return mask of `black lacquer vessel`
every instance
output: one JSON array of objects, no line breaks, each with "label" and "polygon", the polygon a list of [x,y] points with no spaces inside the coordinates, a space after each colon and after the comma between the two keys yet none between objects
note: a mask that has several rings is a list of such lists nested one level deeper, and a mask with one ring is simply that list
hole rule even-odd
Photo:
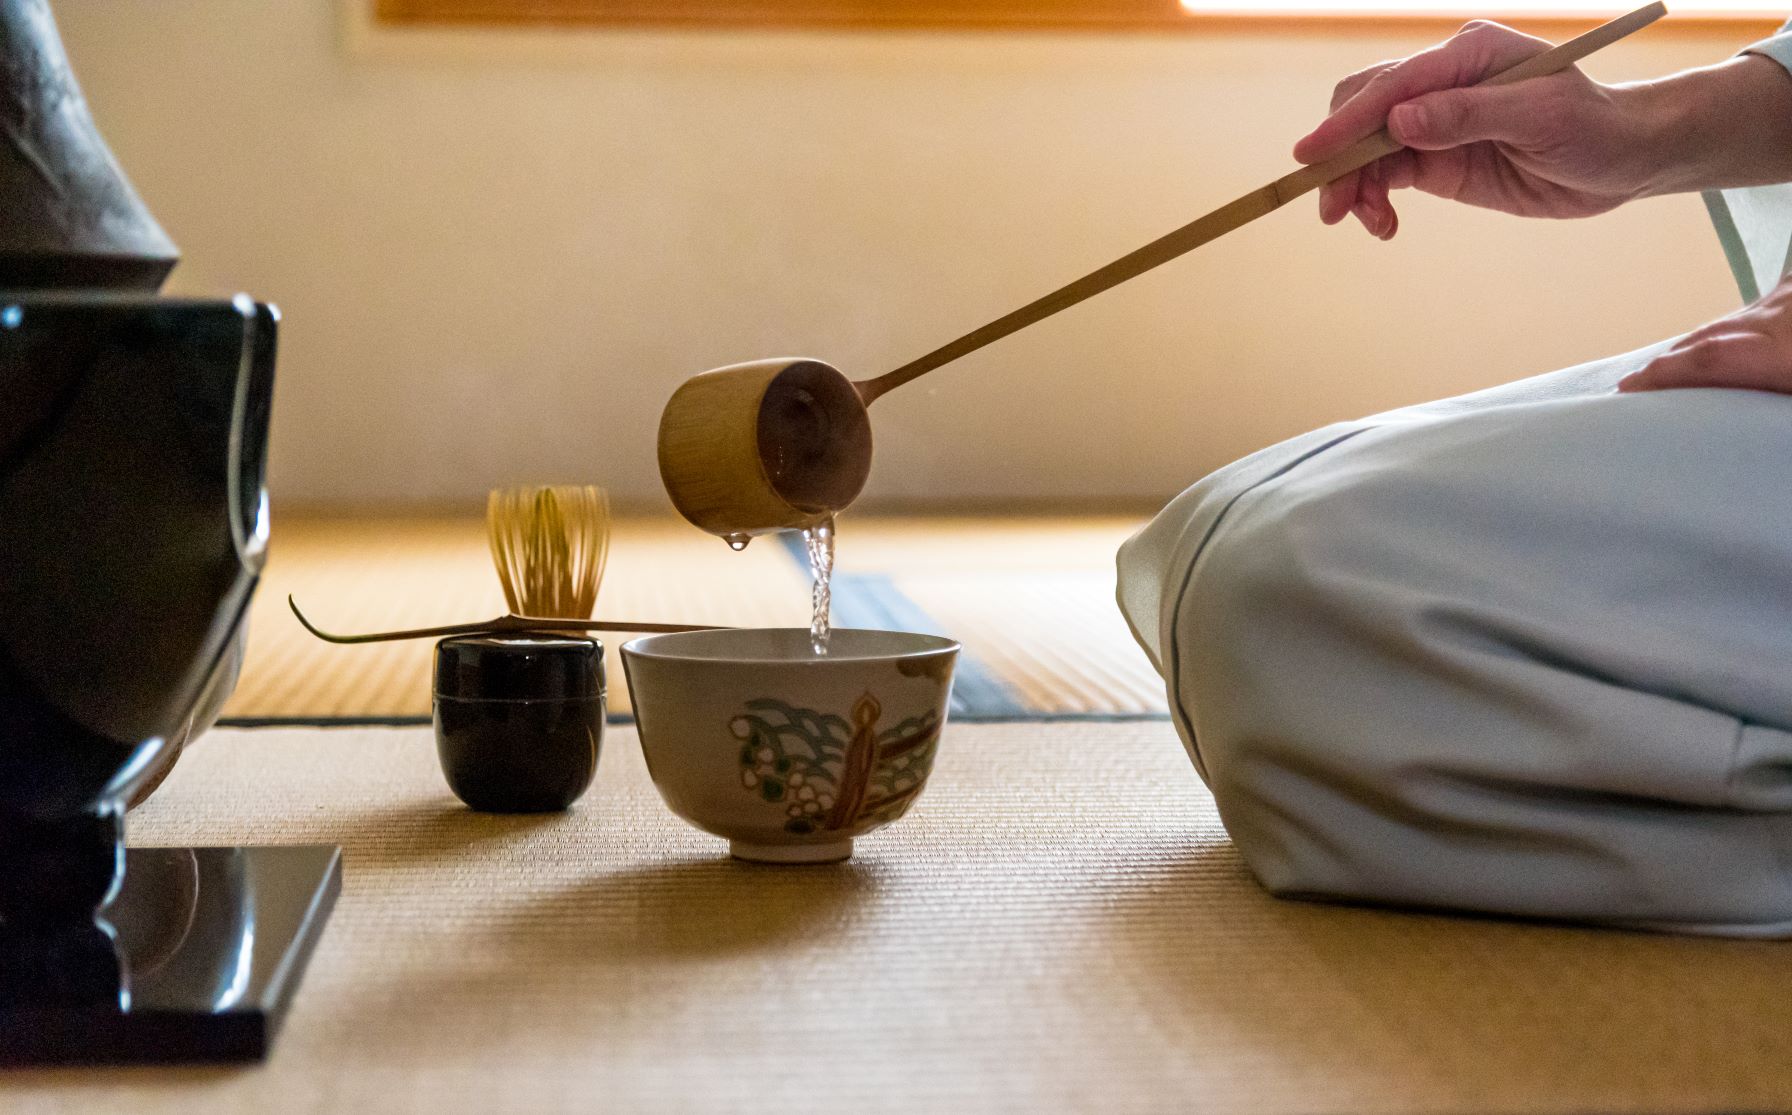
[{"label": "black lacquer vessel", "polygon": [[187,741],[210,727],[234,684],[244,642],[244,621],[269,539],[265,476],[278,312],[245,296],[224,300],[159,299],[154,293],[178,257],[95,129],[44,0],[0,1],[0,1063],[245,1060],[263,1056],[341,885],[338,848],[124,849],[125,807],[155,789]]},{"label": "black lacquer vessel", "polygon": [[605,681],[602,644],[593,638],[489,635],[448,638],[437,645],[434,699],[434,721],[441,767],[452,791],[471,808],[484,812],[517,813],[558,811],[570,807],[588,788],[596,772],[605,718]]},{"label": "black lacquer vessel", "polygon": [[157,776],[172,741],[202,727],[229,686],[244,617],[265,557],[268,533],[264,476],[278,314],[245,297],[224,301],[81,292],[0,293],[0,519],[0,959],[0,1063],[227,1060],[261,1057],[339,888],[339,855],[335,848],[123,849],[124,803],[145,780]]},{"label": "black lacquer vessel", "polygon": [[0,289],[109,289],[151,292],[157,291],[179,257],[176,248],[142,202],[94,124],[58,34],[47,0],[7,0],[0,4]]}]

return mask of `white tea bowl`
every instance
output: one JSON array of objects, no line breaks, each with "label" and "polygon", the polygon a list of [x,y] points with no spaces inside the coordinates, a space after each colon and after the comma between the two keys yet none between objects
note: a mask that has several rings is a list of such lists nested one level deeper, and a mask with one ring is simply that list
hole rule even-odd
[{"label": "white tea bowl", "polygon": [[833,630],[827,655],[814,654],[806,628],[699,630],[637,638],[620,648],[647,769],[671,810],[700,829],[728,839],[736,858],[768,863],[826,863],[850,857],[853,838],[896,820],[908,810],[926,783],[945,722],[958,644],[948,638],[916,633],[850,629]]}]

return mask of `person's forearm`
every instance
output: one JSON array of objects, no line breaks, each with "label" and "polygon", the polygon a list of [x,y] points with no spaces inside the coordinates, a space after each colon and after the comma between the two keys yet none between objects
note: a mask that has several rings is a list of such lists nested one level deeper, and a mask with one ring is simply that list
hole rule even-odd
[{"label": "person's forearm", "polygon": [[1792,181],[1792,74],[1772,59],[1752,54],[1654,81],[1616,87],[1613,95],[1633,101],[1641,132],[1640,141],[1651,165],[1643,196],[1762,185]]}]

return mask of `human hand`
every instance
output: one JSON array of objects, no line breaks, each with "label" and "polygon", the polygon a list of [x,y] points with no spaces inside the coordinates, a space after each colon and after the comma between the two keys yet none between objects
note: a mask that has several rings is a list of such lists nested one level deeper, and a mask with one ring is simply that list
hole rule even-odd
[{"label": "human hand", "polygon": [[1699,387],[1752,389],[1792,395],[1792,281],[1785,280],[1760,300],[1683,337],[1644,368],[1622,379],[1617,386],[1620,392]]},{"label": "human hand", "polygon": [[1331,225],[1353,213],[1369,232],[1385,240],[1396,234],[1399,222],[1388,191],[1408,187],[1469,204],[1525,216],[1565,218],[1598,215],[1646,192],[1658,159],[1650,140],[1654,101],[1647,86],[1605,86],[1574,69],[1514,84],[1473,88],[1477,83],[1551,47],[1549,43],[1498,24],[1477,20],[1443,43],[1405,59],[1379,64],[1344,79],[1335,88],[1329,116],[1294,148],[1295,158],[1306,165],[1324,161],[1384,126],[1405,148],[1322,188],[1320,218]]}]

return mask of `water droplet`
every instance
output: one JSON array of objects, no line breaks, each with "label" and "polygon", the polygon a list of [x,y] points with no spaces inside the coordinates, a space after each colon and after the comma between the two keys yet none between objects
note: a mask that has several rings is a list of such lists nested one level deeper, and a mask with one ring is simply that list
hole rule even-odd
[{"label": "water droplet", "polygon": [[738,552],[743,551],[748,545],[752,537],[743,533],[732,533],[724,536],[724,540],[733,551]]}]

